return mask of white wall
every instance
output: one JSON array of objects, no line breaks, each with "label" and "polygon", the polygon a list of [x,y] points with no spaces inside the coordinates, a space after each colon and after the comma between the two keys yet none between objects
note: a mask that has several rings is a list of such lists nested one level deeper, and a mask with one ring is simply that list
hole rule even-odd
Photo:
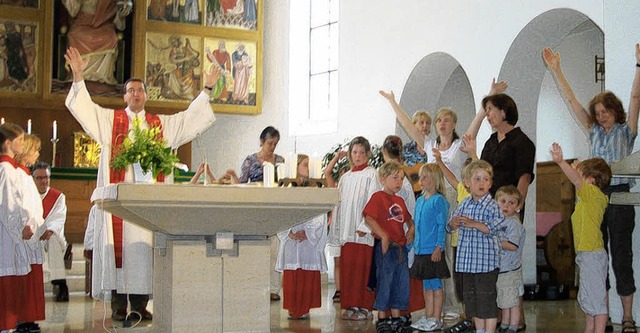
[{"label": "white wall", "polygon": [[[273,125],[281,130],[282,136],[277,152],[283,155],[294,148],[299,152],[324,152],[334,144],[356,135],[363,135],[373,143],[381,143],[385,136],[395,132],[395,121],[387,103],[378,94],[378,89],[394,90],[398,97],[414,65],[425,56],[434,52],[445,52],[454,57],[466,71],[478,106],[492,79],[497,76],[509,47],[519,33],[532,19],[548,10],[565,7],[576,10],[586,15],[604,30],[607,73],[607,88],[616,92],[626,104],[635,63],[633,46],[640,38],[637,20],[640,4],[637,0],[586,0],[582,1],[540,0],[512,1],[508,0],[480,1],[459,0],[443,1],[406,0],[401,2],[391,2],[379,0],[342,0],[340,10],[340,105],[338,131],[332,134],[291,138],[288,133],[288,113],[296,110],[287,110],[288,100],[287,86],[288,66],[288,16],[289,0],[264,1],[265,13],[263,80],[263,113],[258,116],[219,116],[215,126],[202,136],[214,172],[219,173],[229,167],[238,168],[244,156],[258,150],[258,135],[264,126]],[[481,144],[491,134],[487,125],[482,127],[478,140]],[[525,266],[526,282],[531,282],[535,275],[530,266]],[[193,166],[202,160],[194,143]],[[549,90],[549,81],[545,80],[544,89]],[[543,128],[549,124],[537,124]],[[538,146],[539,151],[547,148]]]}]

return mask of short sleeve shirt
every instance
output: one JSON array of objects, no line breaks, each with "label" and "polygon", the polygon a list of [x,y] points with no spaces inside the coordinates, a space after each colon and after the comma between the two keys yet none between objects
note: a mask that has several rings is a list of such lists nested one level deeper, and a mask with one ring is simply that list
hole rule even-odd
[{"label": "short sleeve shirt", "polygon": [[522,253],[525,241],[525,228],[516,215],[506,218],[505,218],[505,219],[500,229],[500,240],[509,242],[518,248],[514,251],[507,250],[501,247],[500,272],[506,272],[515,270],[521,267],[522,263]]},{"label": "short sleeve shirt", "polygon": [[584,183],[581,189],[576,191],[576,206],[574,212],[571,217],[575,251],[595,251],[604,249],[604,245],[600,227],[603,220],[604,213],[608,203],[608,198],[599,188],[591,184]]},{"label": "short sleeve shirt", "polygon": [[497,133],[493,133],[485,144],[481,154],[481,158],[489,163],[493,168],[494,175],[493,182],[490,192],[493,196],[501,186],[508,185],[512,185],[517,186],[520,177],[525,174],[531,174],[531,181],[533,181],[534,175],[533,171],[535,159],[535,146],[531,140],[526,136],[518,126],[507,133],[502,141],[498,143]]},{"label": "short sleeve shirt", "polygon": [[[403,246],[407,244],[404,230],[404,224],[411,220],[411,216],[402,197],[393,194],[389,194],[383,191],[379,191],[374,193],[367,203],[363,211],[363,215],[373,218],[389,236],[389,239],[395,243]],[[374,237],[379,238],[376,234]]]},{"label": "short sleeve shirt", "polygon": [[[593,125],[590,132],[591,152],[591,157],[598,157],[602,158],[609,164],[619,161],[631,154],[637,134],[633,133],[627,123],[622,124],[615,124],[607,134],[601,125]],[[630,182],[630,178],[620,178],[616,177],[611,179],[611,185],[625,184]]]}]

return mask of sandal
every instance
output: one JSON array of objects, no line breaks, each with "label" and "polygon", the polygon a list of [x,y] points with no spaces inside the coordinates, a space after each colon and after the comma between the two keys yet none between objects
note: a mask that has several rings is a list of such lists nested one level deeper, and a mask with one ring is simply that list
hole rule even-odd
[{"label": "sandal", "polygon": [[610,317],[609,317],[606,323],[605,330],[605,332],[613,332],[613,324]]},{"label": "sandal", "polygon": [[342,313],[341,318],[341,319],[346,320],[351,320],[351,319],[354,315],[356,313],[360,310],[356,307],[352,307],[347,309]]},{"label": "sandal", "polygon": [[357,321],[362,321],[371,320],[373,317],[372,312],[369,310],[364,308],[360,308],[358,311],[354,312],[352,316],[351,315],[350,320]]},{"label": "sandal", "polygon": [[336,303],[340,302],[340,291],[338,290],[336,290],[332,298],[333,302]]},{"label": "sandal", "polygon": [[622,333],[637,333],[636,324],[634,320],[623,320],[622,325],[623,326],[621,332]]}]

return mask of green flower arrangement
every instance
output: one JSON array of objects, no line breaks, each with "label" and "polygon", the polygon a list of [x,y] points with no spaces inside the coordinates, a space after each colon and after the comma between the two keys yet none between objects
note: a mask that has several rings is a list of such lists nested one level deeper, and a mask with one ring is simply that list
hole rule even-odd
[{"label": "green flower arrangement", "polygon": [[160,127],[155,127],[148,129],[141,129],[141,119],[135,116],[133,123],[133,139],[128,137],[124,139],[115,157],[111,162],[112,167],[117,170],[122,170],[135,163],[138,162],[145,173],[152,171],[153,178],[156,179],[157,175],[161,172],[168,176],[173,170],[174,164],[179,161],[178,157],[172,153],[171,149],[167,146],[167,142],[160,137],[161,131]]}]

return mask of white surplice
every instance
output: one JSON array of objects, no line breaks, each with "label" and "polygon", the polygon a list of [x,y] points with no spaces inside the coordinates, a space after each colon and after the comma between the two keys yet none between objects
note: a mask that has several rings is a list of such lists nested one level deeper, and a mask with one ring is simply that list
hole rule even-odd
[{"label": "white surplice", "polygon": [[[372,246],[374,243],[374,239],[369,228],[366,226],[363,211],[366,204],[373,194],[377,191],[381,189],[380,184],[377,178],[377,170],[369,166],[362,170],[354,172],[350,170],[343,175],[340,180],[338,185],[339,195],[339,201],[334,211],[333,220],[330,227],[327,244],[329,255],[334,256],[340,256],[340,247],[346,243],[350,242]],[[365,236],[359,236],[355,231],[361,231],[365,232]]]},{"label": "white surplice", "polygon": [[[49,230],[53,232],[49,240],[42,241],[43,245],[43,250],[44,260],[43,267],[44,281],[48,282],[52,280],[66,279],[66,271],[64,263],[64,256],[67,246],[67,242],[64,233],[64,228],[66,220],[67,209],[66,202],[66,196],[61,192],[49,213],[44,220],[43,231]],[[42,201],[49,192],[49,188],[45,193],[40,195]]]},{"label": "white surplice", "polygon": [[30,239],[25,241],[28,248],[29,264],[42,264],[43,260],[42,245],[39,239],[43,232],[42,227],[44,223],[43,214],[43,208],[39,193],[32,176],[28,174],[22,169],[18,167],[17,171],[22,180],[24,193],[23,202],[25,209],[29,211],[34,218],[28,222],[34,233]]},{"label": "white surplice", "polygon": [[[286,270],[292,270],[301,269],[309,271],[319,271],[322,273],[327,271],[327,264],[324,252],[327,234],[326,230],[327,222],[327,214],[322,214],[287,230],[281,231],[277,235],[280,240],[280,244],[277,258],[275,266],[275,270],[279,272]],[[299,242],[289,237],[289,232],[295,233],[303,229],[307,238],[305,241]]]},{"label": "white surplice", "polygon": [[[111,214],[97,208],[94,236],[92,297],[105,299],[114,289],[123,294],[152,294],[153,253],[152,248],[153,236],[151,232],[125,220],[123,224],[123,269],[116,269],[113,245],[113,231]],[[110,170],[114,109],[103,108],[92,101],[83,81],[73,84],[65,103],[67,107],[85,131],[102,147],[98,169],[97,188],[110,184]],[[211,108],[208,95],[202,92],[192,101],[187,110],[171,115],[158,115],[162,125],[163,138],[167,141],[169,147],[174,149],[192,140],[199,134],[207,130],[216,120]],[[142,122],[141,127],[148,128],[144,110],[138,113]],[[130,123],[129,128],[133,128],[131,122],[135,114],[126,108]]]},{"label": "white surplice", "polygon": [[10,163],[1,161],[0,166],[0,276],[25,275],[29,273],[31,269],[29,259],[26,243],[22,239],[22,232],[26,224],[30,221],[30,217],[23,204],[23,182],[15,167]]}]

